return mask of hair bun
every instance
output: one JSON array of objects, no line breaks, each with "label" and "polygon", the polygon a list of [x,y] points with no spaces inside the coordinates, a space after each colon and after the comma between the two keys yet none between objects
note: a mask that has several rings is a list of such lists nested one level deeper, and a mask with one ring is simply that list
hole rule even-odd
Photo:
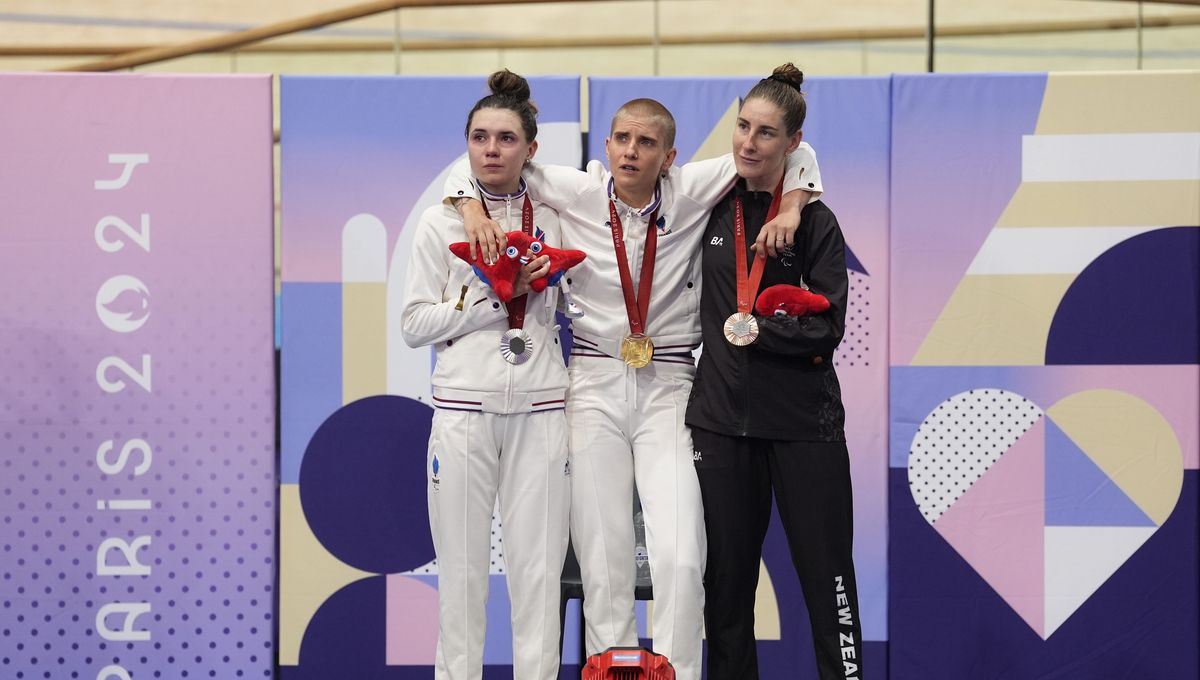
[{"label": "hair bun", "polygon": [[769,78],[791,86],[799,90],[804,80],[804,74],[793,63],[789,62],[774,69],[774,70]]},{"label": "hair bun", "polygon": [[488,88],[495,94],[509,96],[522,101],[530,99],[531,90],[528,82],[525,78],[506,69],[492,73],[488,80]]},{"label": "hair bun", "polygon": [[479,99],[468,115],[464,134],[469,136],[473,117],[482,108],[503,109],[513,112],[519,119],[527,141],[532,142],[536,139],[537,131],[536,119],[538,111],[536,106],[530,98],[531,90],[528,82],[525,78],[506,69],[502,69],[493,73],[488,77],[487,84],[492,93]]},{"label": "hair bun", "polygon": [[804,74],[793,64],[789,62],[774,69],[772,73],[753,86],[743,101],[760,98],[776,106],[783,117],[786,133],[789,137],[801,130],[807,111],[804,93],[801,89]]}]

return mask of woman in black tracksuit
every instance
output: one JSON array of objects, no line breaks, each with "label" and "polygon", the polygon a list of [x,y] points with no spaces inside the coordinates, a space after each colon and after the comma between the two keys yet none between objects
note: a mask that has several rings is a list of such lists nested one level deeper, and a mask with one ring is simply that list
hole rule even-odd
[{"label": "woman in black tracksuit", "polygon": [[[843,426],[845,416],[832,355],[843,337],[848,286],[843,237],[835,215],[819,200],[806,205],[792,246],[779,242],[780,258],[767,258],[759,290],[775,284],[791,284],[825,296],[831,304],[827,312],[802,317],[754,315],[759,331],[754,342],[740,347],[727,340],[726,321],[738,309],[736,248],[748,248],[766,221],[787,153],[800,143],[805,107],[800,85],[804,75],[789,63],[753,87],[741,106],[734,134],[734,153],[741,179],[712,212],[704,240],[701,316],[704,346],[686,416],[693,438],[695,464],[702,492],[708,544],[705,614],[709,680],[758,678],[754,630],[754,602],[762,550],[774,495],[808,608],[821,680],[862,680],[862,638],[852,554],[853,516],[849,462]],[[740,201],[744,236],[739,240],[734,223]],[[748,290],[751,301],[758,291]]]}]

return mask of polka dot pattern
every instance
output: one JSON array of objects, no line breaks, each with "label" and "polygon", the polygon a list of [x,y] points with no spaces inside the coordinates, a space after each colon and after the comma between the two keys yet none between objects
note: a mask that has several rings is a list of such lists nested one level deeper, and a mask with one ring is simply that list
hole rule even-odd
[{"label": "polka dot pattern", "polygon": [[[870,304],[871,292],[870,279],[867,275],[851,270],[848,274],[849,284],[844,336],[834,357],[835,367],[839,368],[870,365],[872,310]],[[875,325],[880,326],[878,320]]]},{"label": "polka dot pattern", "polygon": [[957,394],[939,404],[922,422],[912,443],[909,460],[909,478],[910,490],[924,517],[932,524],[956,501],[1031,427],[1045,415],[1041,408],[1021,395],[1001,389],[977,389]]},{"label": "polka dot pattern", "polygon": [[[39,190],[10,192],[8,209],[27,217],[22,232],[0,235],[0,359],[6,378],[0,382],[0,610],[0,679],[93,680],[106,666],[121,666],[135,679],[270,678],[274,670],[275,442],[269,210],[269,142],[246,145],[248,124],[261,139],[262,123],[215,91],[217,78],[147,80],[118,78],[104,84],[108,105],[69,145],[13,122],[23,140],[0,131],[0,146],[14,151],[9,158],[54,156],[56,163],[28,166],[21,182]],[[118,274],[137,277],[149,291],[147,322],[127,334],[106,328],[95,308],[98,287]],[[94,241],[93,226],[107,213],[136,226],[140,212],[151,215],[150,252],[127,240],[119,252],[103,252]],[[106,640],[96,626],[100,608],[115,603],[150,606],[130,627],[149,633],[149,641]],[[116,177],[121,169],[104,162],[111,151],[148,153],[152,161],[135,172],[127,188],[98,195],[91,192],[96,177]],[[89,108],[94,86],[79,82],[57,89],[54,104],[8,97],[42,116]],[[107,539],[132,544],[145,536],[150,542],[135,553],[150,575],[109,575],[96,564],[128,565],[121,550],[99,551]],[[148,390],[117,368],[107,369],[105,379],[127,384],[109,393],[97,383],[97,364],[115,356],[141,372],[143,355],[149,355]],[[147,470],[134,474],[145,455],[131,450],[126,466],[118,465],[123,447],[140,438],[152,451]],[[245,81],[247,93],[260,101],[269,83]],[[126,617],[115,613],[105,621],[110,630],[122,630]],[[112,501],[150,501],[123,510]],[[109,440],[113,448],[103,454],[104,471],[96,453]],[[205,187],[205,200],[197,201],[196,187]]]},{"label": "polka dot pattern", "polygon": [[492,521],[489,574],[505,574],[505,563],[503,549],[502,525],[499,512],[499,505],[494,511]]},{"label": "polka dot pattern", "polygon": [[[191,360],[193,376],[164,370],[155,376],[156,404],[132,394],[98,396],[95,386],[78,380],[91,369],[37,332],[24,330],[8,334],[7,348],[26,348],[26,361],[40,369],[4,400],[3,442],[17,455],[4,459],[0,504],[4,625],[0,632],[0,678],[92,678],[103,665],[114,664],[135,672],[134,677],[269,677],[272,657],[274,545],[273,393],[264,388],[244,389],[242,398],[214,399],[209,394],[214,385],[232,384],[240,369]],[[101,606],[111,603],[149,603],[152,611],[139,617],[134,628],[152,633],[148,642],[107,642],[96,632],[95,617]],[[130,544],[144,535],[151,539],[135,556],[151,569],[149,576],[107,576],[97,572],[97,552],[105,539],[116,538]],[[137,453],[119,474],[107,475],[98,469],[95,450],[108,439],[116,443],[107,460],[116,461],[123,444],[135,437],[151,442],[153,458],[149,470],[139,477],[132,473],[141,456]],[[111,510],[112,500],[151,499],[151,510]],[[120,549],[110,549],[103,559],[111,566],[128,564]],[[125,617],[113,614],[106,624],[120,630]]]}]

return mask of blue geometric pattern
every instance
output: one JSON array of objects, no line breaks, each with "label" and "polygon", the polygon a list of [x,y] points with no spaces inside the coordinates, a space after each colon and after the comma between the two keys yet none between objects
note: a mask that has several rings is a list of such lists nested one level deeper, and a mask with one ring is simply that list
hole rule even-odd
[{"label": "blue geometric pattern", "polygon": [[1051,419],[1046,418],[1045,446],[1046,526],[1154,526],[1155,524]]}]

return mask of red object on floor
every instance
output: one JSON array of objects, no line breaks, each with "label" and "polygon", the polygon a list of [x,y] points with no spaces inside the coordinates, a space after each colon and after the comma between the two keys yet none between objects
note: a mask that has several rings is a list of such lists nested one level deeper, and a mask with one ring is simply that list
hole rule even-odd
[{"label": "red object on floor", "polygon": [[582,673],[582,680],[675,680],[675,671],[665,656],[655,654],[643,648],[637,647],[613,647],[602,653],[589,657]]}]

